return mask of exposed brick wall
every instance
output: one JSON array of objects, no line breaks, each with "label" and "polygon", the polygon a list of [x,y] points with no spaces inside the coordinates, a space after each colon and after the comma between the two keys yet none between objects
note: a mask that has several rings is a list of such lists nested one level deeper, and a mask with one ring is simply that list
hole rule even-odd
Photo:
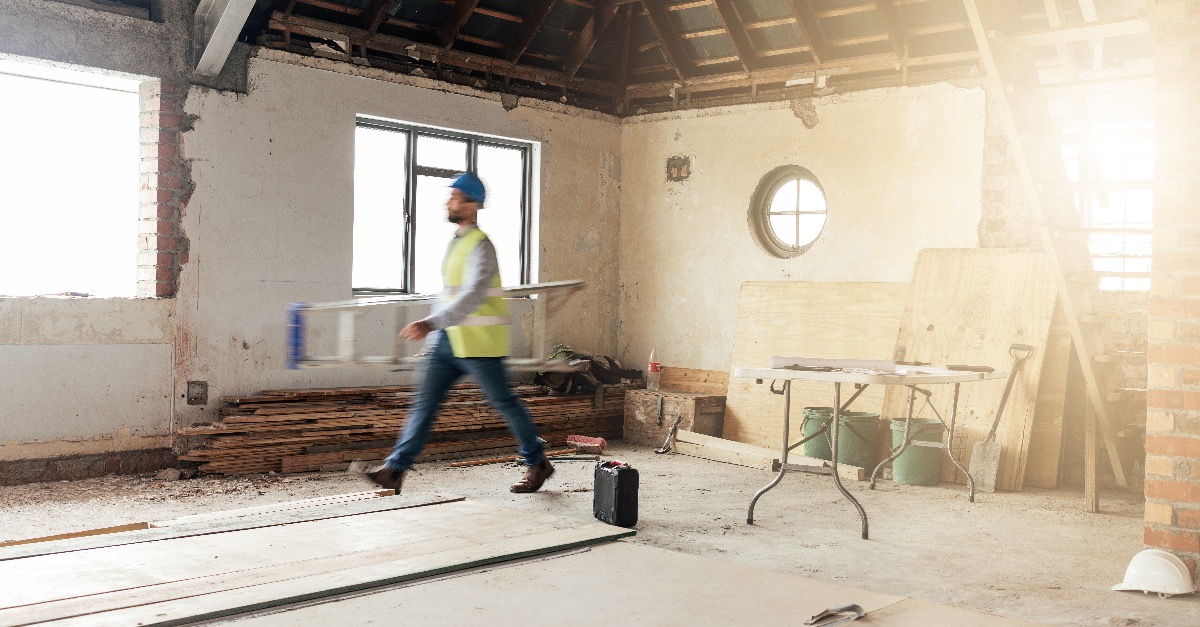
[{"label": "exposed brick wall", "polygon": [[1193,0],[1159,0],[1155,5],[1154,28],[1156,39],[1156,155],[1155,220],[1152,285],[1149,310],[1147,421],[1146,451],[1147,455],[1146,502],[1144,540],[1147,545],[1172,551],[1188,562],[1195,578],[1200,554],[1200,337],[1195,330],[1200,314],[1200,129],[1194,108],[1200,100],[1200,2]]},{"label": "exposed brick wall", "polygon": [[984,137],[984,153],[982,177],[981,216],[978,232],[980,248],[1041,248],[1040,243],[1015,157],[1011,150],[1006,130],[1000,112],[1006,106],[999,95],[988,93],[987,98]]},{"label": "exposed brick wall", "polygon": [[137,295],[147,297],[173,297],[176,293],[180,266],[187,261],[187,241],[180,227],[180,216],[190,194],[192,186],[188,164],[181,156],[182,133],[190,127],[191,121],[182,109],[187,91],[187,84],[153,80],[142,83],[140,92],[141,114],[140,144],[141,148],[138,275]]}]

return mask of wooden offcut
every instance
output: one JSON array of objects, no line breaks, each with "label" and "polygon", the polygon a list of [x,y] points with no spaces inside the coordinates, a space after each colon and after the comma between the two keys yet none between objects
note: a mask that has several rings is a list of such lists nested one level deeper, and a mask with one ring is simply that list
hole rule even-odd
[{"label": "wooden offcut", "polygon": [[685,392],[708,395],[725,395],[728,385],[729,373],[722,371],[684,368],[667,365],[662,369],[660,379],[661,389],[676,392]]},{"label": "wooden offcut", "polygon": [[[1049,261],[1044,253],[989,249],[925,249],[918,256],[909,301],[902,320],[895,353],[898,359],[943,365],[962,364],[991,367],[1006,372],[1013,366],[1009,348],[1012,343],[1030,344],[1035,349],[1014,382],[1005,413],[996,432],[1002,447],[996,487],[1002,490],[1021,490],[1030,443],[1035,406],[1050,333],[1050,324],[1056,301],[1056,289]],[[969,468],[971,446],[987,436],[1005,385],[1002,379],[961,386],[955,437],[950,444],[959,461]],[[934,386],[930,409],[919,396],[916,408],[921,417],[934,417],[935,411],[948,420],[952,403],[952,386]],[[904,416],[909,392],[901,387],[888,387],[883,407],[886,417]],[[947,456],[943,460],[941,478],[945,481],[966,482]]]},{"label": "wooden offcut", "polygon": [[[903,283],[744,282],[741,289],[731,357],[731,369],[768,367],[771,356],[784,355],[826,358],[868,359],[890,359],[896,347],[897,334],[910,287]],[[723,438],[760,446],[777,447],[782,434],[783,396],[768,392],[769,380],[759,384],[754,380],[730,377]],[[833,401],[832,384],[796,381],[792,385],[791,415],[797,435],[803,408],[807,406],[830,406]],[[877,386],[867,390],[852,406],[854,411],[879,411],[883,401],[883,387]]]}]

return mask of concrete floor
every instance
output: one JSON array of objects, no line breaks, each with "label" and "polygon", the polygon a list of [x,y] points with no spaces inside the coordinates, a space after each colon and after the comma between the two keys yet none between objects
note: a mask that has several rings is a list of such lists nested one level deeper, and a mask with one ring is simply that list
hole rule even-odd
[{"label": "concrete floor", "polygon": [[[1200,625],[1200,596],[1162,598],[1108,590],[1121,579],[1130,558],[1142,548],[1142,500],[1117,494],[1104,494],[1101,514],[1085,514],[1080,494],[1064,491],[980,494],[972,505],[962,487],[919,488],[882,482],[876,491],[867,490],[865,482],[849,485],[870,516],[871,540],[860,540],[858,515],[834,488],[829,477],[791,473],[758,503],[755,526],[745,525],[746,508],[753,493],[771,478],[767,472],[676,455],[656,456],[650,449],[617,444],[609,453],[639,469],[641,477],[639,533],[631,542],[804,576],[872,591],[1051,624],[1090,625]],[[0,541],[360,490],[365,486],[352,476],[316,473],[279,477],[266,476],[163,482],[150,477],[113,477],[77,482],[0,488]],[[420,465],[406,480],[406,494],[454,493],[500,506],[591,519],[591,464],[563,461],[547,487],[537,495],[511,495],[506,487],[522,473],[514,464],[452,469],[441,463]]]}]

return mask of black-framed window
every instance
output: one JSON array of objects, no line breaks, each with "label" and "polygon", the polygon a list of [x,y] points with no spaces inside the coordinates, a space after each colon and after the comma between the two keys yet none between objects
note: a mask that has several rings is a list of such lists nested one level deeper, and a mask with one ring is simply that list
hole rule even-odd
[{"label": "black-framed window", "polygon": [[456,226],[447,221],[446,206],[452,179],[462,171],[475,171],[484,182],[488,194],[478,221],[497,249],[502,281],[506,286],[530,282],[532,215],[532,144],[372,118],[358,117],[355,140],[355,181],[352,285],[354,293],[433,293],[441,290],[441,261]]}]

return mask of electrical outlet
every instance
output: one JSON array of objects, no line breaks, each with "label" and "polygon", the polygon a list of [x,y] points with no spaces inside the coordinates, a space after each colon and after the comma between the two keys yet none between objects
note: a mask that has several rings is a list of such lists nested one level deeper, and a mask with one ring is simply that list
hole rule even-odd
[{"label": "electrical outlet", "polygon": [[186,401],[188,405],[206,405],[208,401],[208,384],[204,381],[187,381]]}]

